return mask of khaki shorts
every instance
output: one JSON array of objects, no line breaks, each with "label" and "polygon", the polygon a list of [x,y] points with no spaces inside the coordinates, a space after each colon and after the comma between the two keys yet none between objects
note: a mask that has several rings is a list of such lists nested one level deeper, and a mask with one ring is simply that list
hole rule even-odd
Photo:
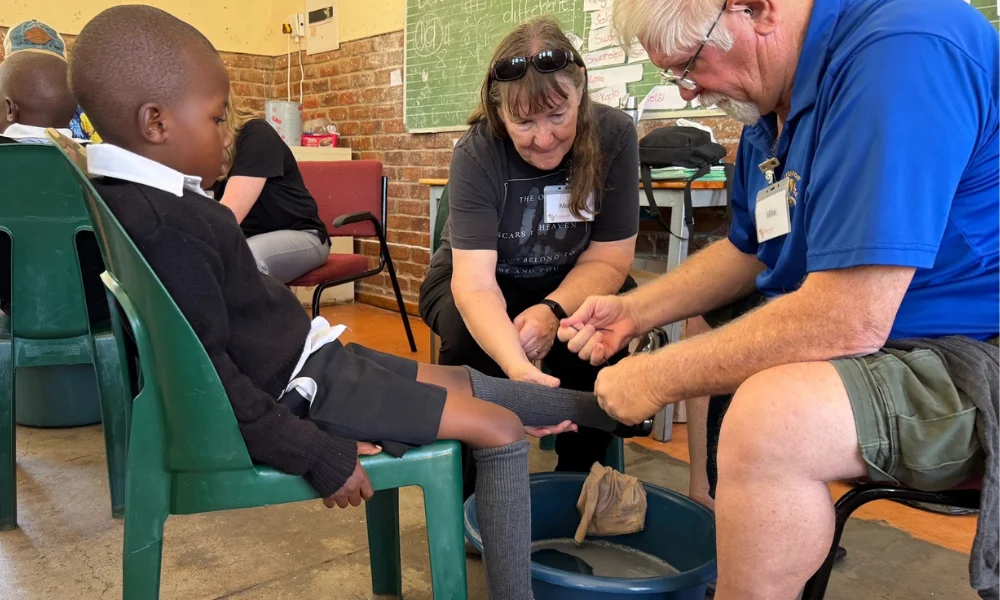
[{"label": "khaki shorts", "polygon": [[[868,466],[868,477],[876,481],[899,483],[927,491],[947,490],[984,471],[984,455],[975,428],[977,410],[970,399],[956,389],[944,365],[935,353],[929,350],[903,351],[892,349],[883,349],[871,355],[832,361],[844,383],[853,409],[861,453]],[[989,343],[998,344],[996,338]]]}]

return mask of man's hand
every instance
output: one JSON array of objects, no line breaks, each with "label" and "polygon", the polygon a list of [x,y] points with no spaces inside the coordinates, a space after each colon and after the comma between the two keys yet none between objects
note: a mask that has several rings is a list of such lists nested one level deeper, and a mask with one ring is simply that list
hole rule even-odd
[{"label": "man's hand", "polygon": [[600,407],[613,418],[627,425],[635,425],[656,414],[668,401],[666,390],[657,390],[653,382],[655,369],[654,354],[643,353],[624,359],[614,366],[605,367],[599,371],[595,384],[595,393]]},{"label": "man's hand", "polygon": [[[374,493],[371,483],[359,460],[353,473],[339,490],[331,496],[323,499],[324,506],[332,509],[335,505],[345,509],[349,505],[354,506],[359,506],[362,500],[366,501],[372,498]],[[367,442],[357,442],[359,456],[365,456],[376,455],[382,451],[381,447]]]},{"label": "man's hand", "polygon": [[638,320],[624,298],[620,296],[594,296],[588,298],[578,310],[570,317],[561,321],[557,336],[561,341],[566,342],[569,350],[594,366],[602,365],[612,356],[623,348],[635,337],[640,334]]},{"label": "man's hand", "polygon": [[549,435],[557,435],[566,432],[574,432],[578,431],[578,427],[572,421],[566,420],[556,425],[550,426],[528,427],[524,427],[525,432],[529,435],[534,437],[539,438]]},{"label": "man's hand", "polygon": [[519,334],[520,343],[525,354],[530,360],[538,360],[544,358],[552,348],[559,325],[559,321],[548,306],[542,305],[534,305],[525,310],[512,321]]},{"label": "man's hand", "polygon": [[559,379],[550,375],[545,374],[531,363],[527,361],[523,361],[515,364],[505,369],[506,375],[512,380],[539,384],[545,386],[554,388],[559,387],[560,383]]}]

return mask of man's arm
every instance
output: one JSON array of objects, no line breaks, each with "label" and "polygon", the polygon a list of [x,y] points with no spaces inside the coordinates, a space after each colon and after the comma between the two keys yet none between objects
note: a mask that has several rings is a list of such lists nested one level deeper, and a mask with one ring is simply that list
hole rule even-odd
[{"label": "man's arm", "polygon": [[601,370],[595,384],[595,392],[602,408],[619,421],[632,425],[652,416],[665,405],[691,398],[734,392],[742,383],[757,373],[785,364],[826,361],[836,358],[869,354],[882,346],[889,335],[899,306],[915,271],[908,267],[873,266],[820,272],[809,275],[799,290],[781,297],[721,328],[668,346],[652,354],[641,354]]},{"label": "man's arm", "polygon": [[624,297],[632,313],[638,320],[640,334],[657,327],[699,315],[742,298],[754,290],[756,276],[764,269],[764,265],[754,256],[740,251],[726,238],[715,243],[681,263],[677,268],[642,286]]},{"label": "man's arm", "polygon": [[744,253],[727,239],[718,242],[684,262],[674,270],[624,296],[592,296],[569,318],[561,321],[558,336],[560,340],[567,343],[567,348],[592,365],[599,365],[628,344],[631,339],[656,327],[701,314],[746,296],[753,290],[756,276],[764,267],[754,255]]}]

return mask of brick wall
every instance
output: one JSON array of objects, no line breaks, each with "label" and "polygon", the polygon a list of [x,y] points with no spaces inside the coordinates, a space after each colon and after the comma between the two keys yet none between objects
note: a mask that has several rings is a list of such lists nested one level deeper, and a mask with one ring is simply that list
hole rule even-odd
[{"label": "brick wall", "polygon": [[[404,36],[401,31],[341,44],[340,50],[310,56],[302,55],[302,71],[296,54],[291,55],[292,98],[298,98],[300,79],[303,91],[304,120],[326,116],[337,125],[341,134],[341,145],[353,149],[353,158],[379,160],[384,164],[389,181],[388,225],[390,250],[397,268],[401,288],[409,311],[415,311],[419,288],[429,262],[429,189],[418,184],[420,178],[446,178],[454,140],[462,133],[406,134],[403,122],[403,86],[390,86],[390,72],[403,67]],[[395,305],[387,274],[356,283],[356,300],[394,309]],[[734,153],[742,126],[728,118],[709,118],[702,121],[714,129],[717,139]],[[645,224],[636,251],[650,256],[665,255],[668,234]],[[287,94],[286,69],[288,61],[284,55],[275,58],[271,98],[285,98]],[[696,230],[706,232],[717,228],[725,212],[706,215],[696,220]],[[369,263],[377,262],[377,243],[359,240],[356,250],[369,256]],[[669,122],[665,120],[640,123],[640,136]]]},{"label": "brick wall", "polygon": [[[403,122],[403,86],[390,86],[391,71],[403,68],[403,31],[343,43],[339,50],[310,56],[291,54],[292,99],[298,98],[300,81],[303,89],[304,120],[325,116],[337,125],[341,133],[341,145],[352,148],[354,159],[381,160],[389,179],[388,240],[408,311],[415,312],[419,289],[430,259],[429,210],[429,189],[417,182],[423,178],[447,178],[453,143],[462,133],[407,134]],[[222,56],[231,77],[234,95],[238,105],[263,115],[265,99],[285,99],[288,95],[287,76],[288,58],[284,55],[269,57],[223,52]],[[355,284],[356,300],[392,309],[396,307],[387,273]],[[665,255],[669,236],[653,223],[644,221],[637,244],[637,255],[656,259]],[[729,149],[731,160],[737,144],[741,126],[728,118],[709,118],[701,120],[714,129],[717,139]],[[696,234],[717,230],[724,217],[724,210],[703,209],[696,220]],[[358,240],[354,251],[368,255],[371,265],[377,262],[378,249],[376,241]],[[668,125],[670,121],[643,121],[640,125],[640,136],[659,126]],[[692,252],[699,246],[699,240],[692,240]],[[71,48],[75,36],[66,36]],[[0,27],[0,41],[6,30]]]}]

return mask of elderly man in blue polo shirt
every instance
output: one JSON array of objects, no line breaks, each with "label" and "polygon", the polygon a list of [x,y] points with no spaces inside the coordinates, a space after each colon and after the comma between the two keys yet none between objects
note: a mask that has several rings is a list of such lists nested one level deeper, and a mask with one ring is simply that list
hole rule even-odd
[{"label": "elderly man in blue polo shirt", "polygon": [[[639,422],[673,401],[736,392],[724,420],[718,450],[718,600],[793,600],[830,549],[834,517],[827,481],[865,476],[926,489],[944,489],[986,472],[986,493],[973,560],[972,584],[984,594],[996,589],[996,472],[996,431],[998,311],[1000,307],[998,127],[998,34],[984,17],[961,0],[616,0],[613,20],[622,40],[637,39],[686,99],[717,106],[745,124],[732,189],[733,222],[729,234],[670,273],[624,297],[593,297],[563,323],[558,336],[583,358],[599,364],[635,335],[660,325],[704,314],[715,330],[603,369],[595,388],[603,408],[625,422]],[[955,365],[973,366],[986,376],[971,377]],[[739,318],[720,326],[719,309]]]}]

